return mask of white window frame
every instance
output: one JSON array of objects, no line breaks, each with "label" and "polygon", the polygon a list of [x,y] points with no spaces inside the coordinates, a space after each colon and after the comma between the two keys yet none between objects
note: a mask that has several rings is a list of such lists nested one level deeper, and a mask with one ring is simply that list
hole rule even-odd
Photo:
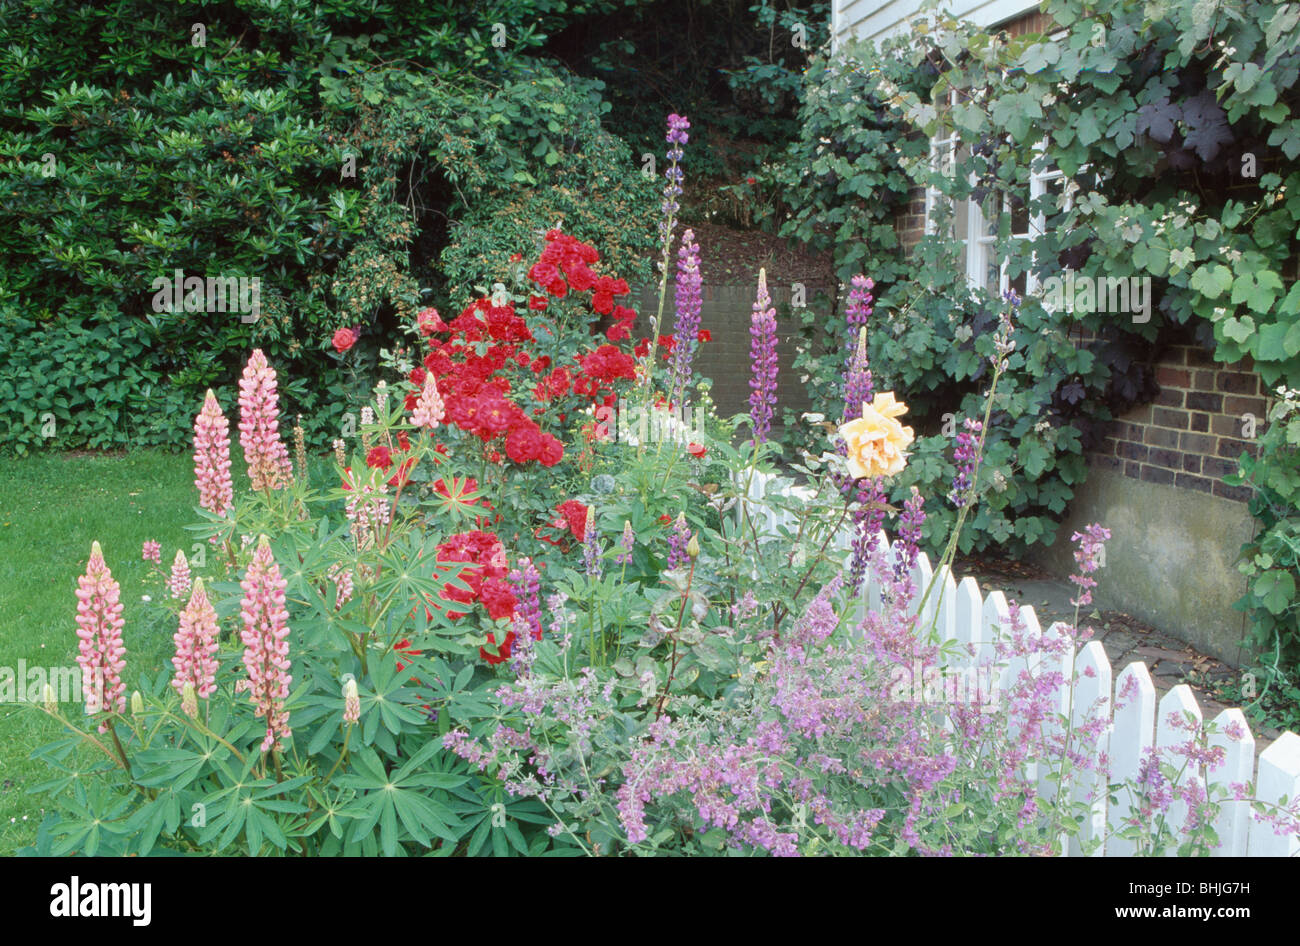
[{"label": "white window frame", "polygon": [[[988,233],[988,222],[978,202],[968,198],[966,202],[966,232],[964,237],[954,234],[961,242],[968,284],[972,290],[980,288],[989,289],[990,258],[997,241],[997,233]],[[1047,194],[1051,182],[1064,178],[1063,172],[1055,166],[1049,166],[1044,170],[1036,170],[1034,165],[1042,163],[1035,159],[1030,166],[1028,202]],[[955,163],[959,146],[959,136],[954,122],[950,134],[934,136],[930,143],[931,168],[939,171],[942,155],[950,155]],[[927,185],[925,206],[924,231],[928,236],[937,233],[932,212],[944,195]],[[1045,234],[1046,214],[1030,215],[1027,232],[1011,235],[1018,239],[1027,239]],[[1010,287],[1008,261],[1005,257],[1000,263],[997,291],[1002,296]],[[1041,285],[1036,266],[1031,264],[1025,282],[1026,296],[1036,293]],[[1034,147],[1038,157],[1045,153],[1047,142],[1045,137]],[[958,92],[954,89],[949,91],[949,109],[958,104]],[[1054,42],[1068,35],[1068,30],[1062,29],[1048,37]],[[1065,190],[1066,204],[1061,210],[1069,211],[1074,196]],[[1003,212],[1011,213],[1011,200],[1004,195]],[[973,174],[969,182],[973,187],[975,183]]]}]

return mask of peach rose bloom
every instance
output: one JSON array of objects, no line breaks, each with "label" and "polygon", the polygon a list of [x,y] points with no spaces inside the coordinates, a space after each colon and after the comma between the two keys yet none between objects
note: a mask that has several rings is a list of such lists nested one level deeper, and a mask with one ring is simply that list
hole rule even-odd
[{"label": "peach rose bloom", "polygon": [[838,429],[847,446],[847,463],[849,474],[856,478],[872,478],[896,475],[905,468],[907,456],[905,452],[914,439],[913,428],[901,426],[897,418],[907,411],[906,404],[896,401],[893,392],[876,393],[871,404],[864,404],[863,416],[847,423]]}]

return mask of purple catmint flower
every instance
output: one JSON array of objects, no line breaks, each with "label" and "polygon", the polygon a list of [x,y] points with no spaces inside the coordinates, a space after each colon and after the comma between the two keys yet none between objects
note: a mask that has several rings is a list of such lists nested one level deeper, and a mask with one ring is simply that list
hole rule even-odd
[{"label": "purple catmint flower", "polygon": [[957,443],[954,454],[954,461],[957,467],[957,472],[948,498],[958,510],[970,502],[969,492],[972,486],[975,467],[980,451],[981,442],[982,422],[968,417],[963,424],[964,430],[957,435]]},{"label": "purple catmint flower", "polygon": [[775,312],[768,293],[765,270],[760,269],[757,297],[751,317],[751,357],[753,377],[750,381],[751,393],[749,401],[755,443],[766,442],[775,408],[776,400],[778,367],[777,350],[777,329]]},{"label": "purple catmint flower", "polygon": [[691,560],[687,549],[691,536],[691,531],[687,525],[684,514],[680,512],[671,529],[669,537],[669,552],[667,566],[670,569],[687,566]]},{"label": "purple catmint flower", "polygon": [[669,364],[671,372],[670,402],[683,398],[692,376],[691,365],[700,327],[702,302],[699,246],[694,241],[694,230],[688,229],[684,232],[678,256],[678,268],[675,290],[675,312],[674,335],[676,342]]},{"label": "purple catmint flower", "polygon": [[1110,539],[1111,531],[1095,523],[1086,527],[1083,533],[1076,532],[1071,536],[1071,541],[1080,543],[1074,554],[1080,573],[1070,575],[1070,581],[1079,586],[1081,595],[1076,599],[1071,599],[1071,604],[1077,608],[1090,604],[1092,600],[1091,590],[1096,587],[1096,580],[1086,577],[1098,569],[1103,551],[1104,542]]}]

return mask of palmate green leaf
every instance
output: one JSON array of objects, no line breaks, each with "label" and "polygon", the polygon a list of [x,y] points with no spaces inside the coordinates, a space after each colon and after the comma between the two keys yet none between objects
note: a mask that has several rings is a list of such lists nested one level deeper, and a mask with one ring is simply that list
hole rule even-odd
[{"label": "palmate green leaf", "polygon": [[337,778],[338,784],[365,792],[349,809],[358,812],[349,840],[358,841],[378,824],[380,831],[380,844],[386,856],[393,856],[401,839],[397,827],[399,819],[408,833],[424,847],[430,847],[434,836],[454,844],[469,830],[449,807],[417,789],[444,785],[449,788],[463,784],[467,777],[440,772],[414,773],[440,747],[431,742],[432,751],[421,750],[391,777],[385,774],[379,757],[368,746],[353,755],[354,772]]},{"label": "palmate green leaf", "polygon": [[101,783],[94,783],[88,788],[79,782],[74,787],[72,800],[65,800],[62,812],[63,818],[50,832],[61,839],[52,847],[54,856],[63,856],[73,852],[78,852],[94,857],[106,843],[115,847],[115,841],[125,833],[127,820],[123,817],[132,805],[132,798],[117,793]]},{"label": "palmate green leaf", "polygon": [[168,791],[141,806],[127,822],[127,833],[134,836],[136,853],[143,857],[152,850],[160,833],[165,826],[169,832],[174,832],[181,819],[181,808],[180,803],[174,792]]},{"label": "palmate green leaf", "polygon": [[[136,782],[147,787],[169,786],[174,790],[183,788],[196,778],[203,770],[204,766],[218,754],[214,749],[205,754],[183,749],[162,748],[147,750],[136,754],[136,762],[142,768]],[[221,746],[220,755],[230,755],[229,750]]]}]

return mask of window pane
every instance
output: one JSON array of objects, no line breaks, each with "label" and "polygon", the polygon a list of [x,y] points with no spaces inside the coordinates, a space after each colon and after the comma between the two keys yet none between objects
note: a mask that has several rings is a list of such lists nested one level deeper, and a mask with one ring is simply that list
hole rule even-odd
[{"label": "window pane", "polygon": [[1028,235],[1030,218],[1027,202],[1021,194],[1014,194],[1009,197],[1008,201],[1011,220],[1011,233],[1017,235]]}]

